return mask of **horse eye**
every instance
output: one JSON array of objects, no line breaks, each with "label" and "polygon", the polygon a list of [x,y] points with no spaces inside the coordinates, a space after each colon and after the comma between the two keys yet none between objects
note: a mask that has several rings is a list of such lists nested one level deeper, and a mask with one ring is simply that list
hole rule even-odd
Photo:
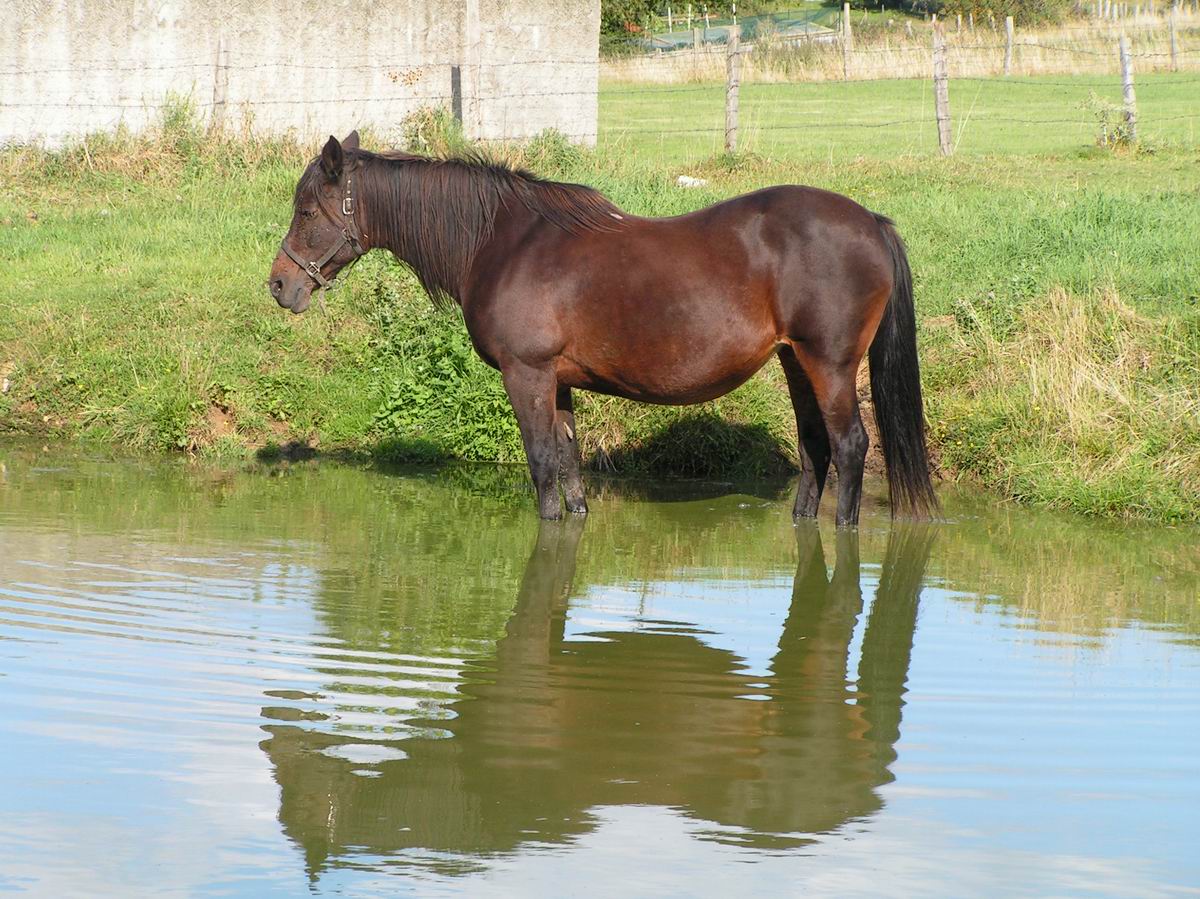
[{"label": "horse eye", "polygon": [[310,219],[316,216],[317,212],[315,209],[304,209],[301,213],[304,218]]}]

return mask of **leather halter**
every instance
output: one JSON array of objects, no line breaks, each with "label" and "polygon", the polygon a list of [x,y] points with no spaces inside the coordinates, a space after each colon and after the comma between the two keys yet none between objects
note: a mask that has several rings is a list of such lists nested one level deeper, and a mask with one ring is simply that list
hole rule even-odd
[{"label": "leather halter", "polygon": [[316,260],[305,260],[289,247],[286,236],[281,245],[283,252],[317,283],[322,290],[331,289],[335,286],[334,281],[327,280],[321,273],[321,269],[348,244],[356,255],[350,266],[365,254],[366,250],[362,243],[362,236],[355,219],[356,208],[352,186],[352,176],[347,174],[345,192],[342,199],[341,208],[342,217],[340,222],[317,197],[318,210],[333,224],[341,227],[341,237]]}]

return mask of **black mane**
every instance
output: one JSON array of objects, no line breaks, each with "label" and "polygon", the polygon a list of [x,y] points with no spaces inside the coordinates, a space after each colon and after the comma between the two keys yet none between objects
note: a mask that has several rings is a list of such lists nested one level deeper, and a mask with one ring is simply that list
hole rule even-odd
[{"label": "black mane", "polygon": [[[408,263],[435,304],[444,305],[461,296],[464,281],[480,248],[492,237],[497,212],[516,201],[535,214],[569,233],[616,230],[623,223],[623,213],[609,200],[592,187],[544,180],[528,171],[476,155],[437,159],[399,152],[377,153],[360,149],[347,154],[347,166],[355,178],[355,194],[364,199],[365,220],[360,222],[372,246],[387,246]],[[297,199],[321,177],[319,165],[312,164],[297,187]]]}]

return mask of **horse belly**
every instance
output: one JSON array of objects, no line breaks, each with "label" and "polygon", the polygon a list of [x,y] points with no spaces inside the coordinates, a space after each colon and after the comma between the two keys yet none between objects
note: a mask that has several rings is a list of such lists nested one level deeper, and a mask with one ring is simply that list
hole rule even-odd
[{"label": "horse belly", "polygon": [[670,325],[669,321],[649,323],[640,318],[636,324],[625,328],[611,321],[606,330],[596,328],[592,339],[572,339],[560,359],[558,380],[565,385],[649,403],[683,405],[712,400],[734,390],[757,372],[777,348],[776,334],[769,323],[723,322],[711,329]]}]

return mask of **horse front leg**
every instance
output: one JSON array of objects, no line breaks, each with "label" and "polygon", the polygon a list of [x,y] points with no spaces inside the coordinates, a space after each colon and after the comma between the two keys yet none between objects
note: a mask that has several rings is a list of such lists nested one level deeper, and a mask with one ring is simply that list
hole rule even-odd
[{"label": "horse front leg", "polygon": [[552,368],[533,367],[515,361],[501,366],[501,373],[507,394],[517,419],[532,479],[537,493],[539,512],[541,519],[561,519],[562,512],[557,483],[559,467],[559,452],[555,432],[557,383]]},{"label": "horse front leg", "polygon": [[570,388],[558,385],[556,398],[557,420],[555,427],[559,458],[559,465],[567,510],[572,513],[584,515],[588,512],[581,472],[581,459],[573,409],[573,402]]}]

